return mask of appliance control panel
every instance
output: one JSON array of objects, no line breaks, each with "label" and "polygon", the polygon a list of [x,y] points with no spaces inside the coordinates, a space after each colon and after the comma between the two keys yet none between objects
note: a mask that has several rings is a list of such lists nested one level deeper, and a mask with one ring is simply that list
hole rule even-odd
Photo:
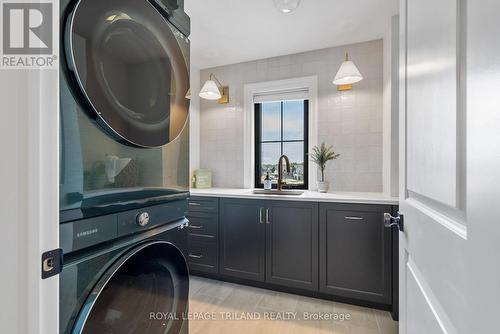
[{"label": "appliance control panel", "polygon": [[117,224],[118,236],[122,236],[148,229],[180,219],[186,216],[187,210],[187,200],[180,200],[159,205],[146,207],[144,208],[128,211],[117,214]]},{"label": "appliance control panel", "polygon": [[111,241],[120,237],[152,229],[156,227],[183,219],[187,214],[187,200],[177,200],[168,203],[145,207],[140,209],[125,211],[120,213],[101,216],[68,222],[60,225],[60,232],[61,248],[65,254],[106,242]]}]

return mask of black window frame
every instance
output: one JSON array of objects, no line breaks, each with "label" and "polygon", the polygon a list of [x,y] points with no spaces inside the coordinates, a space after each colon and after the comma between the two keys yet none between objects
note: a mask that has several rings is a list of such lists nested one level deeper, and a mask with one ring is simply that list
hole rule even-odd
[{"label": "black window frame", "polygon": [[[262,143],[281,143],[281,154],[283,154],[283,143],[291,143],[304,142],[304,148],[303,150],[304,154],[304,180],[303,185],[292,185],[284,184],[282,189],[298,189],[305,190],[309,189],[308,176],[309,178],[309,161],[308,157],[309,141],[309,100],[304,98],[304,136],[303,140],[283,140],[283,122],[284,102],[294,100],[288,100],[274,101],[282,103],[281,104],[280,112],[281,110],[281,135],[280,140],[276,140],[262,141],[262,119],[261,115],[262,111],[262,103],[254,103],[254,132],[255,136],[254,147],[255,147],[254,184],[254,188],[263,188],[263,183],[261,183],[261,174],[260,170],[261,166],[261,161]],[[271,188],[275,189],[277,188],[277,184],[273,183]]]}]

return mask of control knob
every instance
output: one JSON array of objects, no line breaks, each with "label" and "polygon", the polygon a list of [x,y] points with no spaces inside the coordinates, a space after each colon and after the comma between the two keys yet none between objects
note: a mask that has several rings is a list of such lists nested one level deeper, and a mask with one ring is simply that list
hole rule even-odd
[{"label": "control knob", "polygon": [[147,225],[149,222],[150,218],[148,212],[145,212],[141,213],[137,216],[136,221],[138,225],[143,227]]}]

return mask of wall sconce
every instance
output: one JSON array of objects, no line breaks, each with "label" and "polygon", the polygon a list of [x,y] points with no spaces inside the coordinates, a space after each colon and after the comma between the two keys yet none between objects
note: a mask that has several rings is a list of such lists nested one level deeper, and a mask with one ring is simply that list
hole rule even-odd
[{"label": "wall sconce", "polygon": [[341,91],[352,90],[352,84],[363,80],[363,77],[354,63],[348,59],[348,53],[346,53],[345,61],[341,65],[333,81],[333,84],[337,85],[337,90]]},{"label": "wall sconce", "polygon": [[189,88],[185,96],[186,99],[191,100],[192,97],[191,88]]},{"label": "wall sconce", "polygon": [[296,9],[299,5],[300,4],[300,0],[274,0],[275,7],[281,12],[285,14],[290,13]]},{"label": "wall sconce", "polygon": [[223,86],[214,74],[210,74],[209,79],[205,83],[200,91],[199,96],[204,99],[211,100],[218,100],[218,104],[225,104],[229,103],[229,86]]}]

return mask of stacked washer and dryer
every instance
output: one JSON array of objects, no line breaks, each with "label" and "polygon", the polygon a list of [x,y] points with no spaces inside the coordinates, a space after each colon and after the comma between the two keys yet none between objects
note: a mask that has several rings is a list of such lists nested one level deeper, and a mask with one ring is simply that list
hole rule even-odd
[{"label": "stacked washer and dryer", "polygon": [[60,243],[64,253],[64,264],[60,279],[60,333],[175,333],[187,333],[188,327],[184,316],[188,309],[189,276],[185,259],[187,199],[189,195],[189,136],[187,123],[189,104],[186,94],[189,89],[189,17],[183,12],[183,0],[61,0],[61,30],[62,42],[60,92],[61,115],[60,138]]}]

